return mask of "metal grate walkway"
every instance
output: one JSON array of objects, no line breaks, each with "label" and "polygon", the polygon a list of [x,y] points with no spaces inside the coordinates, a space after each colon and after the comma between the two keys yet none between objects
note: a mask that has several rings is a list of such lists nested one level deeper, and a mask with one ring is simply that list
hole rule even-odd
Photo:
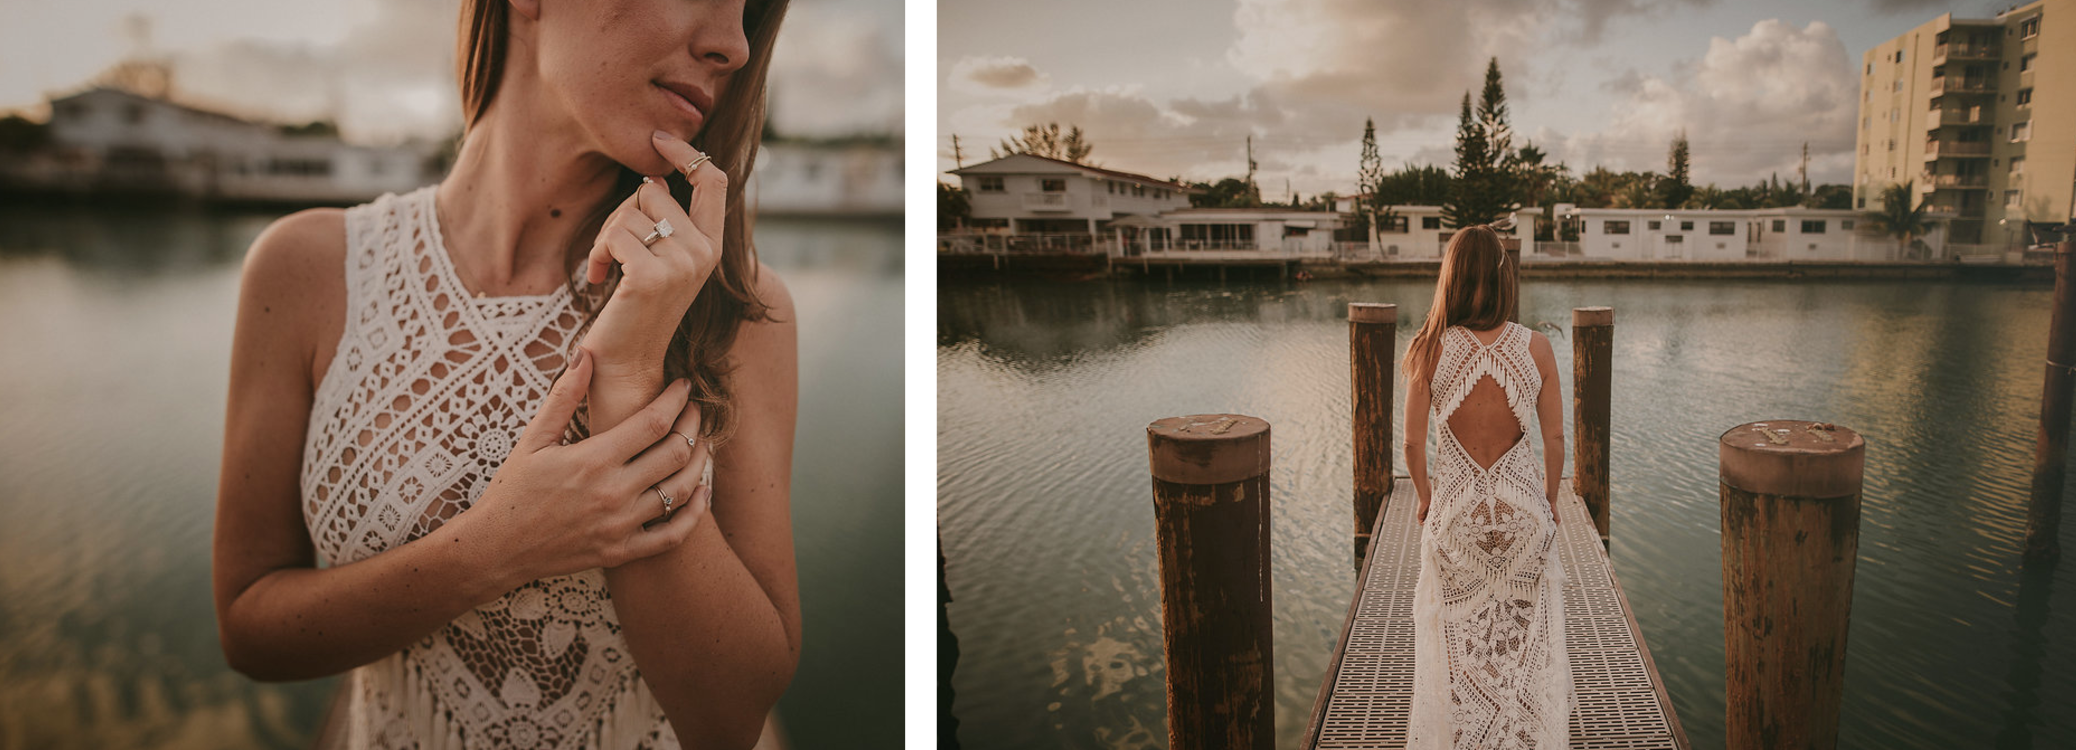
[{"label": "metal grate walkway", "polygon": [[[1338,647],[1308,727],[1307,748],[1400,748],[1405,744],[1413,671],[1412,599],[1420,564],[1418,556],[1417,495],[1409,478],[1399,476],[1375,530],[1369,555]],[[1562,482],[1560,554],[1568,579],[1564,592],[1567,648],[1578,708],[1572,719],[1572,749],[1690,748],[1586,510],[1567,479]]]}]

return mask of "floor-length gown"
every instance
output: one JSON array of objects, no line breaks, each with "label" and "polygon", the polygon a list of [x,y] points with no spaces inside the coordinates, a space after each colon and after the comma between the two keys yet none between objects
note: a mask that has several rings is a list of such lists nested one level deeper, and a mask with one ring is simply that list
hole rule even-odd
[{"label": "floor-length gown", "polygon": [[[1469,330],[1453,326],[1445,330],[1430,387],[1433,422],[1439,435],[1432,470],[1432,501],[1420,535],[1421,568],[1414,596],[1415,679],[1408,748],[1487,748],[1552,750],[1568,746],[1568,722],[1574,703],[1563,630],[1563,572],[1555,545],[1556,526],[1547,500],[1542,468],[1527,439],[1542,378],[1529,353],[1530,329],[1510,321],[1490,344],[1482,344]],[[1489,468],[1478,465],[1455,437],[1447,421],[1471,391],[1487,378],[1503,392],[1523,434]]]}]

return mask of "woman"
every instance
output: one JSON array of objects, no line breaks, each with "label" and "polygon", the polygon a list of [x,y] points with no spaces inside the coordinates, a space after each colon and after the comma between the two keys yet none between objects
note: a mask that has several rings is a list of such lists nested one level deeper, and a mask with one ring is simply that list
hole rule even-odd
[{"label": "woman", "polygon": [[[1414,595],[1415,679],[1408,748],[1567,748],[1573,699],[1563,631],[1563,572],[1554,544],[1564,445],[1560,384],[1551,345],[1543,335],[1511,321],[1518,309],[1518,272],[1492,228],[1481,226],[1458,231],[1448,246],[1427,320],[1408,347],[1405,457],[1419,500],[1421,569]],[[1532,410],[1543,436],[1543,467],[1531,459],[1526,432]],[[1430,415],[1435,419],[1439,459],[1430,482],[1425,447]]]},{"label": "woman", "polygon": [[784,287],[749,248],[743,192],[762,126],[765,74],[785,0],[597,0],[463,0],[459,61],[466,130],[454,167],[442,183],[352,208],[306,210],[279,220],[255,241],[246,261],[233,353],[213,568],[220,636],[230,665],[257,680],[304,680],[348,671],[328,738],[353,747],[750,747],[795,668],[801,635],[788,505],[796,378],[792,307]]}]

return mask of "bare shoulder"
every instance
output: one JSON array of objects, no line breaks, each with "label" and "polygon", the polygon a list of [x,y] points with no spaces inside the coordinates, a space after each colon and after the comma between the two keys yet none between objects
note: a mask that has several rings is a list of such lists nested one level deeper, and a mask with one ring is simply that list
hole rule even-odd
[{"label": "bare shoulder", "polygon": [[756,298],[767,306],[767,319],[744,322],[733,348],[738,355],[751,359],[771,354],[761,350],[776,346],[790,347],[797,332],[795,303],[785,282],[775,270],[760,261],[757,266],[753,288]]},{"label": "bare shoulder", "polygon": [[345,302],[344,262],[346,257],[345,210],[337,208],[315,208],[298,211],[276,219],[254,239],[244,258],[241,285],[240,336],[270,349],[285,347],[293,349],[315,378],[332,352],[323,344],[327,335],[334,343],[342,327]]},{"label": "bare shoulder", "polygon": [[776,270],[759,261],[756,273],[756,280],[754,290],[759,300],[769,306],[773,321],[789,326],[794,324],[794,303],[788,287]]},{"label": "bare shoulder", "polygon": [[1542,332],[1530,329],[1529,349],[1532,358],[1540,369],[1553,372],[1556,366],[1553,346],[1546,335]]}]

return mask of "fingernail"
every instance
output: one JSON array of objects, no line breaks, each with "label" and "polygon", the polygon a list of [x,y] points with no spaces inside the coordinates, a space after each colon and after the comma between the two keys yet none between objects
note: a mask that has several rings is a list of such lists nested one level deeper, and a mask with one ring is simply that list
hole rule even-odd
[{"label": "fingernail", "polygon": [[571,366],[574,367],[583,364],[587,359],[589,351],[581,346],[577,348],[574,359]]},{"label": "fingernail", "polygon": [[652,131],[652,138],[662,140],[666,140],[670,138],[670,135],[664,131],[658,130]]}]

